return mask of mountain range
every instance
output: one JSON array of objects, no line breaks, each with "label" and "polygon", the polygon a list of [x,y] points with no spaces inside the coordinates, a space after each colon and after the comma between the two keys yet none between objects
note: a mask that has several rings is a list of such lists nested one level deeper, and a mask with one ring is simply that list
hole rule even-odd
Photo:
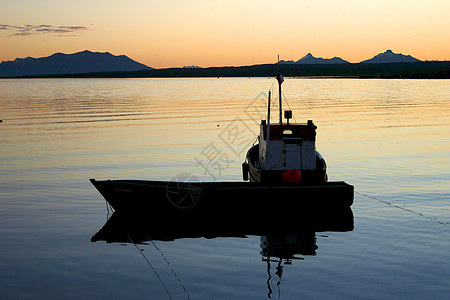
[{"label": "mountain range", "polygon": [[[149,71],[165,70],[163,69],[154,69],[145,65],[135,61],[124,55],[116,56],[108,53],[93,52],[86,50],[81,52],[70,54],[56,53],[48,57],[36,58],[29,57],[25,58],[18,58],[13,61],[5,61],[0,64],[0,77],[40,76],[51,75],[81,74],[92,73]],[[353,66],[361,64],[372,64],[375,66],[382,64],[420,62],[421,61],[409,55],[397,54],[389,50],[385,52],[377,55],[370,59],[362,61],[358,64],[353,64],[339,57],[335,57],[330,59],[314,57],[311,53],[296,61],[280,61],[280,63],[291,66],[296,65],[308,65],[312,68],[332,66]],[[188,70],[193,74],[202,68],[195,66],[188,66],[179,69],[184,69]],[[206,68],[204,72],[206,74],[208,69],[215,69],[213,68]],[[171,68],[170,70],[178,68]]]},{"label": "mountain range", "polygon": [[93,52],[86,50],[81,52],[70,54],[56,53],[48,57],[36,58],[29,57],[25,58],[19,58],[12,61],[3,61],[0,65],[0,77],[12,77],[57,74],[74,74],[98,72],[132,71],[147,70],[153,69],[145,65],[137,62],[124,55],[115,56],[107,52],[105,53]]},{"label": "mountain range", "polygon": [[343,58],[335,57],[330,59],[318,58],[314,57],[311,53],[308,53],[307,55],[295,62],[291,60],[287,61],[281,60],[280,63],[285,64],[338,64],[349,63],[348,61],[341,59]]},{"label": "mountain range", "polygon": [[416,62],[421,62],[421,60],[415,58],[409,55],[398,54],[394,53],[390,50],[385,51],[387,52],[381,53],[379,54],[370,59],[362,61],[361,63],[397,63]]},{"label": "mountain range", "polygon": [[[392,50],[388,50],[385,52],[377,55],[370,59],[363,61],[359,63],[392,63],[415,62],[420,62],[421,60],[415,58],[409,55],[404,55],[400,53],[397,54],[392,52]],[[281,60],[280,63],[285,64],[344,64],[351,63],[339,57],[335,57],[330,59],[318,58],[314,57],[310,52],[307,55],[297,61],[293,61],[291,60],[287,61]]]}]

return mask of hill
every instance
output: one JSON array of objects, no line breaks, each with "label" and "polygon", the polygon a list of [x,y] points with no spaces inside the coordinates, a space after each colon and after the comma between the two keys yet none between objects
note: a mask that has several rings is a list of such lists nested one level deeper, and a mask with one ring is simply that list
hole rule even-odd
[{"label": "hill", "polygon": [[386,52],[382,53],[379,54],[370,59],[362,61],[361,63],[403,63],[420,62],[420,60],[413,57],[409,55],[404,55],[400,53],[397,54],[392,52],[391,50],[387,50]]},{"label": "hill", "polygon": [[[124,55],[116,56],[109,53],[97,53],[86,51],[77,53],[71,54],[58,53],[48,57],[38,59],[29,57],[9,62],[1,62],[0,67],[0,77],[23,77],[28,78],[32,77],[59,78],[113,78],[160,77],[170,78],[177,77],[274,77],[277,71],[277,64],[270,64],[230,67],[209,67],[203,68],[192,66],[177,68],[154,69],[132,60]],[[395,54],[389,50],[376,56],[372,59],[359,63],[349,63],[339,58],[328,59],[316,58],[310,53],[296,62],[290,61],[280,61],[284,76],[298,77],[379,78],[450,78],[450,61],[420,61],[412,57],[401,54]],[[404,60],[411,60],[415,62],[408,62]]]},{"label": "hill", "polygon": [[[378,64],[354,64],[350,63],[346,64],[285,64],[281,66],[284,77],[303,77],[326,78],[415,78],[420,79],[425,78],[429,79],[436,78],[450,78],[450,61],[443,61],[441,62],[392,63]],[[54,75],[44,76],[36,76],[34,77],[71,78],[178,78],[201,77],[275,77],[278,68],[276,63],[250,66],[230,67],[188,68],[178,68],[156,69],[128,72],[107,72],[83,74]]]},{"label": "hill", "polygon": [[350,63],[338,57],[335,57],[330,59],[318,58],[314,57],[311,53],[308,53],[307,55],[295,62],[293,61],[280,61],[280,63],[285,64],[341,64]]},{"label": "hill", "polygon": [[0,63],[0,77],[12,77],[40,75],[79,74],[81,73],[102,72],[117,72],[130,71],[149,70],[153,68],[137,62],[124,55],[116,56],[109,53],[102,53],[85,50],[81,52],[70,54],[56,53],[48,57],[36,58],[29,57],[22,59],[19,58],[13,61],[8,61]]}]

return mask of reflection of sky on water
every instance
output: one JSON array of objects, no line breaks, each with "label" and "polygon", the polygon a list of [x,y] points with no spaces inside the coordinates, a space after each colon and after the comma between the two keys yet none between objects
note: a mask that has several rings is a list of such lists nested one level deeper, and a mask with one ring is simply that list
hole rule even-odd
[{"label": "reflection of sky on water", "polygon": [[[201,180],[211,180],[194,160],[212,142],[233,162],[218,176],[218,180],[240,180],[243,157],[238,157],[220,136],[237,117],[252,129],[259,123],[246,115],[249,104],[272,85],[272,79],[153,79],[71,80],[0,80],[1,131],[0,136],[0,242],[5,249],[0,256],[2,296],[24,297],[34,295],[49,298],[73,295],[78,298],[166,296],[160,284],[134,247],[119,244],[91,243],[88,239],[106,222],[104,201],[87,179],[154,179],[169,180],[178,173],[193,173]],[[448,81],[442,80],[317,80],[287,78],[283,84],[284,93],[298,123],[311,118],[318,127],[317,146],[327,161],[330,180],[346,180],[356,187],[354,206],[355,230],[350,232],[328,232],[316,234],[317,256],[308,256],[284,268],[281,289],[281,298],[326,298],[332,295],[343,298],[442,298],[449,294],[448,252],[450,211],[448,207],[449,149]],[[267,265],[261,259],[260,236],[247,238],[182,239],[171,242],[156,242],[178,274],[192,299],[267,298]],[[154,265],[173,295],[183,298],[185,294],[153,245],[143,245],[144,253]],[[274,288],[273,297],[279,296]],[[254,133],[245,131],[252,138]]]}]

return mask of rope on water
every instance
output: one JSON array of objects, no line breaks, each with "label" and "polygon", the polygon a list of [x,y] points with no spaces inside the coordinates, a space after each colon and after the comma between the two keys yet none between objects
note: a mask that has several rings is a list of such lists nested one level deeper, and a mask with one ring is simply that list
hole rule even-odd
[{"label": "rope on water", "polygon": [[172,267],[171,265],[162,251],[155,243],[153,240],[148,237],[147,238],[160,253],[163,258],[171,270],[174,275],[175,276],[182,287],[188,299],[191,300],[191,299],[185,287],[180,278]]},{"label": "rope on water", "polygon": [[149,266],[150,266],[156,275],[164,289],[170,299],[172,299],[172,297],[157,271],[156,270],[144,254],[142,249],[139,248],[131,238],[128,234],[128,237],[130,241],[144,258]]},{"label": "rope on water", "polygon": [[406,208],[396,204],[391,203],[387,201],[379,199],[375,197],[356,191],[354,192],[367,198],[375,200],[379,202],[390,206],[395,208],[399,209],[418,215],[422,217],[430,220],[439,224],[446,226],[450,224],[450,222],[444,222],[434,217],[428,216],[416,211]]}]

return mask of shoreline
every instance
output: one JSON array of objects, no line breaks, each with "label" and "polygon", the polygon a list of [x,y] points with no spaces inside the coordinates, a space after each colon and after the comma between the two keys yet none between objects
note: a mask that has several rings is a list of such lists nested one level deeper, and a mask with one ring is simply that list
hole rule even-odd
[{"label": "shoreline", "polygon": [[[385,64],[317,64],[313,65],[299,64],[282,64],[281,66],[284,77],[320,79],[327,78],[372,79],[450,79],[450,61],[444,61],[440,62],[393,63]],[[242,66],[235,66],[200,68],[174,68],[133,71],[105,72],[70,74],[52,74],[0,77],[0,79],[41,78],[209,78],[232,77],[273,77],[276,73],[278,68],[278,64],[262,64],[264,65]]]}]

